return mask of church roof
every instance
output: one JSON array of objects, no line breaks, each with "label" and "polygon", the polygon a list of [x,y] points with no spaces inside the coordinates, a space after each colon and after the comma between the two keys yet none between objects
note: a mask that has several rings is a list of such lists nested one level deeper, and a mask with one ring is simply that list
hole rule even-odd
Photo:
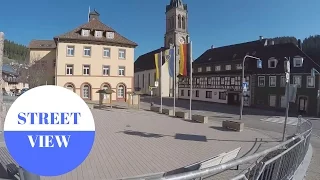
[{"label": "church roof", "polygon": [[[72,30],[63,34],[59,35],[53,38],[57,41],[62,40],[79,40],[95,42],[100,43],[113,43],[117,44],[133,46],[134,47],[138,46],[136,43],[128,39],[121,35],[112,28],[106,25],[99,20],[97,19],[92,19],[87,23],[83,24]],[[107,32],[114,32],[114,38],[112,39],[106,38],[106,36],[100,37],[99,38],[95,37],[93,31],[96,30],[103,31],[104,35]],[[83,36],[81,35],[81,31],[83,29],[90,30],[93,32],[88,36]],[[99,15],[99,13],[95,11],[90,13],[95,15]]]},{"label": "church roof", "polygon": [[170,0],[170,4],[166,6],[166,10],[168,11],[174,8],[180,8],[186,10],[187,10],[187,4],[183,4],[183,1],[181,0]]},{"label": "church roof", "polygon": [[[157,53],[161,53],[159,52],[164,51],[169,48],[167,48],[162,47],[157,49],[156,49],[152,51],[142,55],[140,55],[134,63],[134,72],[138,72],[148,70],[155,69],[155,56],[153,56]],[[162,63],[163,65],[165,61],[163,57],[163,61]]]}]

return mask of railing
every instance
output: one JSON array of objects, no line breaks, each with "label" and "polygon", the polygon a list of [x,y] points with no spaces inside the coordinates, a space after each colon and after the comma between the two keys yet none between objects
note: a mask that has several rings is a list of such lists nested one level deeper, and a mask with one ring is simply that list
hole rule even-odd
[{"label": "railing", "polygon": [[298,168],[304,159],[309,147],[310,140],[312,129],[312,125],[310,121],[304,120],[303,124],[298,123],[297,131],[296,135],[289,138],[284,142],[274,147],[270,148],[258,153],[235,160],[230,162],[200,170],[192,171],[190,172],[161,177],[157,176],[144,176],[129,178],[127,179],[134,179],[147,180],[151,179],[176,180],[201,179],[208,179],[206,178],[214,179],[216,175],[239,165],[255,162],[252,167],[250,167],[232,179],[233,180],[274,180],[291,179]]}]

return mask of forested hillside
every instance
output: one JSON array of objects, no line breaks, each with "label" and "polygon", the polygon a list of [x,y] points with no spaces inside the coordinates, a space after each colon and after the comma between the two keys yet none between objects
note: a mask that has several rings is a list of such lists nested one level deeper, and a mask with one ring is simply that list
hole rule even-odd
[{"label": "forested hillside", "polygon": [[5,40],[4,43],[4,57],[6,57],[10,59],[15,60],[20,63],[24,63],[27,57],[29,51],[27,47],[23,45],[21,45],[9,40]]}]

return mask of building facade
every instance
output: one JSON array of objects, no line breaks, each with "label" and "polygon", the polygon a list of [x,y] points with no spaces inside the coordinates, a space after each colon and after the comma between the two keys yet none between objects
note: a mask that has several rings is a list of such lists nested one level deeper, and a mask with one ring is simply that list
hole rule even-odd
[{"label": "building facade", "polygon": [[[319,75],[311,76],[311,69],[314,68],[319,71],[320,66],[311,59],[301,50],[301,46],[297,46],[291,43],[281,44],[277,44],[267,39],[258,39],[260,40],[240,44],[210,49],[205,52],[197,59],[193,62],[193,93],[190,92],[190,82],[189,78],[181,78],[179,82],[179,98],[184,99],[189,99],[191,95],[194,100],[206,101],[234,105],[240,105],[242,93],[242,68],[244,68],[245,74],[245,80],[249,85],[247,89],[244,93],[244,106],[263,108],[282,111],[286,108],[285,87],[285,81],[284,62],[286,58],[290,60],[291,69],[290,84],[295,84],[298,86],[296,100],[295,102],[290,102],[290,112],[311,115],[319,115],[319,98],[317,98],[319,87]],[[258,68],[256,59],[247,58],[244,67],[242,67],[243,59],[247,54],[262,59],[262,68]]]},{"label": "building facade", "polygon": [[[155,67],[154,54],[167,49],[174,47],[176,47],[175,55],[176,57],[176,74],[174,77],[176,77],[176,87],[178,87],[178,79],[177,77],[179,69],[179,45],[185,43],[189,41],[188,24],[188,11],[187,4],[185,4],[180,0],[170,0],[170,3],[166,7],[166,31],[164,37],[164,46],[160,48],[142,55],[138,57],[135,63],[135,82],[135,87],[142,90],[140,91],[145,94],[150,94],[149,86],[154,86],[154,81],[148,84],[149,81],[144,81],[142,76],[149,77],[149,74],[154,75],[155,71]],[[162,86],[162,95],[165,97],[173,96],[174,88],[173,81],[173,77],[169,76],[168,71],[166,65],[163,65],[162,68],[162,78],[159,83],[159,87]],[[159,96],[160,88],[156,88],[158,89],[153,89],[154,94]],[[176,95],[178,92],[178,88],[176,88]],[[163,56],[163,64],[165,59]]]},{"label": "building facade", "polygon": [[[112,99],[114,101],[126,101],[128,96],[128,92],[132,92],[134,87],[134,50],[137,44],[121,35],[110,27],[102,23],[99,19],[100,14],[94,11],[89,14],[89,22],[80,26],[73,30],[64,34],[54,37],[54,41],[50,41],[56,46],[47,53],[53,56],[48,59],[53,59],[52,71],[54,76],[51,77],[52,81],[50,83],[72,90],[85,100],[97,101],[100,97],[96,92],[101,89],[109,89],[113,90]],[[38,57],[42,54],[46,54],[47,50],[36,50],[36,47],[32,46],[30,48],[30,56]]]},{"label": "building facade", "polygon": [[4,82],[1,86],[3,95],[17,94],[21,92],[22,89],[29,88],[29,85],[21,77],[10,65],[5,65],[5,63],[2,67],[2,78]]}]

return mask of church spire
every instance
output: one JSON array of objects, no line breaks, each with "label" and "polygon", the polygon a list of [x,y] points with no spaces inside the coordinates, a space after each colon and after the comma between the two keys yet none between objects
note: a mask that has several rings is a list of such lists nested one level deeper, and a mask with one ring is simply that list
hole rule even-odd
[{"label": "church spire", "polygon": [[175,8],[181,8],[179,9],[187,10],[187,5],[182,3],[184,2],[181,0],[170,0],[170,4],[168,6],[167,4],[166,10],[168,11]]}]

